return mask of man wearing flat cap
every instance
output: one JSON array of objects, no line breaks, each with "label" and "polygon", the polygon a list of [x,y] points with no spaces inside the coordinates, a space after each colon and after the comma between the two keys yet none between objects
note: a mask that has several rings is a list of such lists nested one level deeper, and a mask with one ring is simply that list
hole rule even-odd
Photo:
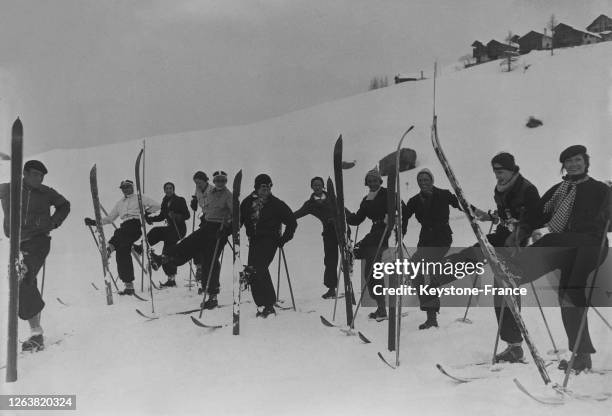
[{"label": "man wearing flat cap", "polygon": [[[23,177],[21,227],[21,238],[20,247],[23,257],[23,262],[27,270],[19,283],[19,317],[24,320],[28,320],[31,331],[31,337],[22,344],[22,351],[36,351],[44,349],[43,329],[40,324],[40,314],[45,304],[37,287],[37,274],[43,265],[50,250],[50,232],[61,225],[70,212],[70,204],[65,198],[52,188],[42,185],[44,177],[48,172],[43,163],[37,160],[30,160],[24,164]],[[6,236],[10,238],[9,218],[10,204],[10,183],[0,184],[0,197],[4,214],[4,231]],[[55,209],[51,215],[51,207]]]},{"label": "man wearing flat cap", "polygon": [[[121,182],[119,187],[123,193],[123,197],[115,205],[108,216],[101,218],[101,225],[110,224],[117,218],[121,219],[121,225],[115,231],[109,242],[107,250],[109,255],[116,250],[116,259],[118,275],[125,285],[125,290],[118,292],[121,295],[134,295],[134,285],[133,287],[134,275],[133,264],[131,254],[132,246],[142,235],[140,219],[140,211],[138,199],[134,191],[134,186],[133,181],[126,179]],[[149,197],[142,195],[142,202],[146,213],[152,213],[160,210],[161,205]],[[85,224],[88,226],[96,226],[96,219],[85,218]]]}]

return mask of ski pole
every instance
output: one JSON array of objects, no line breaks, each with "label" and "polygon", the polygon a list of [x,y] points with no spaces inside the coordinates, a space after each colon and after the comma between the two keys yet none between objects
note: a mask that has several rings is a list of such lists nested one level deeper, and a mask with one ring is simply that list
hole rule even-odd
[{"label": "ski pole", "polygon": [[350,329],[354,329],[354,324],[356,319],[357,313],[361,305],[364,296],[368,286],[372,278],[372,273],[374,265],[379,257],[381,253],[382,246],[384,241],[388,238],[388,225],[386,225],[384,232],[380,240],[374,257],[372,262],[366,275],[366,281],[361,290],[359,301],[358,301],[354,312],[352,321],[350,325]]},{"label": "ski pole", "polygon": [[281,263],[281,252],[279,249],[278,257],[278,261],[277,280],[277,284],[276,297],[277,303],[279,300],[280,283]]},{"label": "ski pole", "polygon": [[478,282],[478,277],[475,277],[474,280],[473,286],[469,296],[468,301],[465,312],[463,318],[458,318],[457,321],[460,322],[468,323],[472,323],[472,321],[467,318],[468,312],[471,306],[471,302],[472,302],[474,288],[475,288]]},{"label": "ski pole", "polygon": [[537,303],[547,331],[550,339],[553,346],[553,353],[556,354],[559,359],[561,359],[559,355],[561,351],[558,349],[553,338],[552,334],[542,307],[535,286],[533,282],[530,282],[531,288]]},{"label": "ski pole", "polygon": [[610,218],[606,221],[597,259],[597,264],[591,283],[588,297],[586,305],[582,314],[580,325],[576,339],[573,346],[571,357],[566,370],[563,385],[563,389],[566,389],[576,356],[584,334],[584,330],[586,326],[588,309],[591,302],[602,258],[607,237],[607,232],[610,225]]},{"label": "ski pole", "polygon": [[41,298],[43,297],[44,289],[45,278],[46,270],[46,260],[45,260],[42,267],[42,275],[41,292]]},{"label": "ski pole", "polygon": [[282,255],[283,260],[287,277],[288,284],[292,302],[293,307],[294,311],[296,311],[296,307],[292,288],[289,272],[285,254],[283,249],[281,246],[280,251]]},{"label": "ski pole", "polygon": [[200,310],[199,318],[201,319],[203,314],[206,295],[214,267],[214,263],[216,258],[220,243],[220,239],[217,239],[216,242],[214,250],[212,259],[209,266],[209,270],[206,283],[203,289],[203,298]]},{"label": "ski pole", "polygon": [[[190,267],[189,282],[189,291],[191,291],[192,283],[192,276],[195,276],[195,272],[193,270],[192,264],[192,260],[190,260],[189,263]],[[196,210],[193,214],[192,227],[192,234],[195,230]]]}]

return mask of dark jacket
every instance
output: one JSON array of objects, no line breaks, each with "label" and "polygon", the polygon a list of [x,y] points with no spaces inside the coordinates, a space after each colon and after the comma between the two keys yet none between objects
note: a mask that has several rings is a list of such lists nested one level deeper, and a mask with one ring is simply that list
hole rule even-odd
[{"label": "dark jacket", "polygon": [[[150,217],[148,218],[153,222],[158,222],[166,220],[171,227],[173,223],[180,229],[185,227],[185,221],[190,218],[190,214],[186,202],[184,198],[175,194],[169,197],[165,195],[162,200],[159,215]],[[174,218],[173,218],[168,214],[172,213]]]},{"label": "dark jacket", "polygon": [[450,245],[452,241],[452,231],[449,225],[449,206],[460,209],[458,201],[455,195],[448,190],[433,187],[432,195],[428,195],[421,192],[410,199],[402,208],[402,225],[403,235],[406,231],[409,219],[413,214],[421,225],[421,228],[418,246],[427,246]]},{"label": "dark jacket", "polygon": [[[601,239],[604,226],[607,219],[610,214],[610,188],[604,183],[589,177],[588,180],[577,185],[575,202],[567,226],[567,232],[584,233],[590,234],[598,240]],[[543,227],[552,217],[552,213],[544,213],[543,209],[546,202],[550,200],[556,190],[562,183],[558,183],[548,190],[543,196],[538,207],[541,215],[538,227]]]},{"label": "dark jacket", "polygon": [[287,204],[271,194],[268,199],[259,210],[259,199],[256,193],[252,193],[242,201],[240,208],[241,224],[245,226],[246,232],[249,239],[268,238],[281,238],[281,225],[284,224],[285,228],[282,239],[286,242],[292,239],[297,226],[297,222],[292,211]]},{"label": "dark jacket", "polygon": [[[21,242],[38,235],[46,235],[52,230],[60,226],[68,215],[70,211],[70,203],[65,198],[52,188],[42,185],[38,188],[30,188],[24,182],[22,190],[21,219]],[[10,183],[0,184],[0,197],[4,214],[4,234],[10,238]],[[52,205],[55,209],[52,216],[50,211]]]},{"label": "dark jacket", "polygon": [[376,225],[384,224],[385,219],[388,211],[387,202],[387,189],[383,187],[380,187],[378,192],[374,199],[370,200],[367,200],[367,196],[362,199],[359,209],[356,213],[352,213],[346,209],[347,217],[347,224],[355,226],[361,224],[367,217]]},{"label": "dark jacket", "polygon": [[313,193],[309,199],[305,202],[301,208],[294,212],[294,215],[296,220],[307,215],[312,215],[319,219],[323,226],[323,232],[330,232],[334,231],[334,227],[336,216],[336,208],[332,203],[327,192],[323,191],[326,199],[316,199]]},{"label": "dark jacket", "polygon": [[510,233],[507,224],[515,220],[519,222],[516,227],[517,238],[520,243],[524,243],[534,229],[538,228],[538,224],[540,215],[540,210],[539,206],[540,198],[537,188],[520,174],[513,186],[504,192],[499,192],[496,187],[494,191],[494,197],[501,222],[496,229],[496,233]]}]

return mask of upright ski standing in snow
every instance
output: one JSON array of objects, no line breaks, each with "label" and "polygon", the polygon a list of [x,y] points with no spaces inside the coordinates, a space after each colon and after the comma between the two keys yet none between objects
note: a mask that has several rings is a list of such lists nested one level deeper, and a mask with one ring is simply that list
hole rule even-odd
[{"label": "upright ski standing in snow", "polygon": [[9,262],[9,297],[7,351],[7,359],[6,382],[15,382],[17,379],[17,353],[18,331],[18,299],[19,281],[21,274],[20,254],[21,220],[22,181],[23,149],[23,127],[21,122],[18,117],[12,127],[11,152],[11,173],[10,196],[10,239]]},{"label": "upright ski standing in snow", "polygon": [[141,149],[136,160],[135,167],[135,175],[137,194],[140,216],[144,245],[142,250],[146,253],[147,261],[147,273],[149,277],[152,313],[155,313],[153,291],[153,287],[151,267],[150,248],[148,243],[146,226],[145,215],[145,211],[142,199],[140,168],[140,164],[144,149]]},{"label": "upright ski standing in snow", "polygon": [[353,313],[352,304],[354,301],[354,297],[351,279],[352,269],[351,261],[353,254],[349,248],[349,243],[347,231],[348,227],[346,222],[346,218],[344,202],[342,162],[343,142],[341,134],[336,142],[333,155],[336,197],[337,216],[336,217],[336,227],[339,239],[340,250],[344,283],[345,291],[345,300],[347,325],[350,325],[353,319]]},{"label": "upright ski standing in snow", "polygon": [[239,200],[242,176],[242,170],[240,170],[234,178],[232,190],[232,195],[233,199],[232,203],[233,207],[232,211],[233,215],[232,222],[233,260],[233,308],[232,312],[233,318],[233,327],[232,331],[233,335],[239,335],[240,331],[240,311],[242,265],[240,255],[240,200]]},{"label": "upright ski standing in snow", "polygon": [[[502,287],[509,287],[516,288],[517,285],[515,280],[503,264],[499,260],[492,246],[487,239],[476,220],[473,211],[462,190],[439,143],[437,131],[437,118],[434,107],[434,112],[431,136],[432,144],[436,154],[441,163],[448,178],[454,190],[458,200],[468,220],[484,254],[493,272],[495,278],[501,283]],[[549,384],[551,380],[546,369],[545,364],[528,332],[519,310],[518,305],[515,298],[511,296],[505,296],[506,305],[513,315],[517,325],[530,350],[532,356],[542,378],[545,384]]]},{"label": "upright ski standing in snow", "polygon": [[107,277],[107,271],[109,267],[108,262],[108,257],[107,246],[102,224],[101,221],[101,213],[99,196],[97,178],[97,166],[94,164],[90,171],[90,185],[95,218],[96,222],[96,228],[98,243],[102,261],[103,273],[107,305],[112,305],[113,303],[112,293],[110,281]]}]

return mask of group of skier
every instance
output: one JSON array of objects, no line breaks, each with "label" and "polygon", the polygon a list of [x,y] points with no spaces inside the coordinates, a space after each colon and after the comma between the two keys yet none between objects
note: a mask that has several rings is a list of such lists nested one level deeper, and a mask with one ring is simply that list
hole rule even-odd
[{"label": "group of skier", "polygon": [[[574,347],[583,310],[587,305],[585,288],[589,274],[606,258],[598,250],[606,236],[604,225],[610,216],[610,187],[588,176],[590,160],[585,146],[575,145],[564,150],[559,158],[565,177],[541,197],[536,187],[521,175],[512,154],[504,152],[492,157],[491,166],[497,182],[493,193],[496,210],[486,211],[471,207],[479,221],[494,221],[497,226],[486,238],[495,247],[503,247],[504,258],[525,284],[555,269],[560,269],[559,297],[562,318],[570,349]],[[211,309],[218,306],[220,257],[232,231],[232,193],[227,187],[227,174],[220,170],[213,173],[212,186],[205,172],[197,171],[193,177],[195,189],[190,205],[194,216],[199,208],[202,212],[199,227],[188,235],[186,222],[191,216],[185,199],[175,194],[175,185],[169,181],[163,185],[164,195],[161,204],[145,196],[141,196],[148,224],[165,221],[164,225],[152,228],[146,235],[148,246],[164,243],[160,256],[151,251],[151,263],[154,270],[162,268],[167,277],[164,287],[174,287],[177,267],[193,261],[196,267],[196,279],[208,297],[201,307]],[[255,178],[253,191],[240,203],[240,219],[249,240],[248,264],[253,272],[249,274],[248,281],[259,316],[265,317],[275,313],[276,296],[269,269],[276,252],[293,238],[299,218],[313,214],[323,225],[324,272],[322,281],[327,290],[322,297],[328,299],[337,297],[339,238],[337,231],[337,208],[328,194],[322,177],[313,177],[310,183],[312,194],[299,210],[292,212],[288,205],[272,194],[272,179],[265,173]],[[54,190],[41,184],[48,169],[39,161],[31,160],[24,165],[21,246],[27,270],[20,283],[19,317],[30,322],[33,336],[22,345],[23,350],[36,350],[44,347],[40,317],[44,303],[36,284],[36,276],[50,250],[50,231],[62,224],[70,210],[70,203]],[[434,186],[434,176],[428,168],[417,173],[419,192],[402,205],[402,234],[406,233],[409,218],[415,216],[421,227],[417,248],[412,257],[418,261],[482,261],[485,256],[477,246],[446,256],[452,243],[452,231],[449,225],[449,207],[460,208],[457,198],[450,191]],[[136,242],[141,238],[140,209],[132,180],[126,179],[119,184],[123,195],[101,223],[108,224],[119,218],[121,222],[108,243],[108,254],[115,253],[118,275],[125,285],[120,295],[134,295],[132,254],[142,254],[143,247]],[[345,208],[347,224],[356,226],[370,218],[371,227],[368,233],[355,244],[354,255],[365,262],[365,270],[370,270],[382,248],[388,247],[388,200],[382,177],[376,168],[366,173],[364,181],[369,190],[354,213]],[[522,337],[512,315],[504,312],[504,302],[500,296],[495,302],[501,337],[509,346],[496,357],[499,361],[516,362],[523,360]],[[435,328],[441,300],[435,295],[419,296],[421,310],[426,312],[427,318],[419,329]],[[578,371],[591,367],[591,355],[595,351],[586,326],[573,367]],[[374,280],[370,276],[362,276],[369,282],[368,291],[378,307],[368,316],[380,322],[387,317],[385,297],[374,293]],[[414,278],[413,285],[442,286],[455,280],[453,275],[421,275]],[[0,186],[3,210],[7,214],[9,200],[8,183]],[[549,248],[545,256],[523,248],[527,245]],[[98,225],[95,219],[85,218],[86,226]],[[5,232],[8,236],[8,215],[4,216]]]}]

